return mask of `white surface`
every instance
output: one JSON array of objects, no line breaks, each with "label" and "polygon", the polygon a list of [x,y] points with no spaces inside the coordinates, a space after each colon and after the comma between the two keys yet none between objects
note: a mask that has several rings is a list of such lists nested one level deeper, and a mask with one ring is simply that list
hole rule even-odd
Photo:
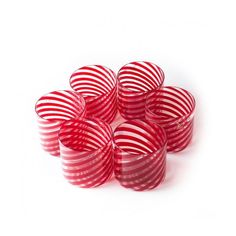
[{"label": "white surface", "polygon": [[[235,189],[236,174],[235,127],[236,77],[235,67],[236,43],[235,25],[236,19],[234,1],[201,0],[159,1],[102,0],[98,1],[85,0],[65,1],[9,1],[0,1],[0,31],[1,133],[1,154],[0,177],[1,185],[0,234],[5,236],[12,235],[58,235],[105,235],[171,235],[235,235],[236,194]],[[122,188],[114,181],[96,189],[79,189],[68,184],[62,177],[59,159],[50,156],[40,149],[33,103],[43,94],[53,90],[69,88],[68,79],[71,73],[80,66],[91,64],[103,64],[117,71],[123,64],[135,60],[145,60],[153,62],[161,66],[166,74],[166,84],[182,86],[191,91],[197,99],[196,130],[193,144],[185,151],[168,157],[168,179],[158,190],[139,193]]]}]

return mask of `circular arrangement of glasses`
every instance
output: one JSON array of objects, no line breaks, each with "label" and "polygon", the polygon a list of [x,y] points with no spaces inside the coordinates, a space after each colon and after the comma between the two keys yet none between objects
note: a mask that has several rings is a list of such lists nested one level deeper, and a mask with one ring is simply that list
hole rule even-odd
[{"label": "circular arrangement of glasses", "polygon": [[[117,75],[109,68],[99,65],[84,66],[76,70],[71,76],[69,81],[72,90],[53,91],[43,96],[36,102],[35,109],[37,116],[41,143],[44,150],[54,156],[60,157],[64,176],[69,183],[84,188],[96,187],[105,183],[114,175],[123,187],[141,191],[154,189],[164,181],[166,172],[166,153],[171,152],[178,152],[186,148],[191,141],[193,134],[193,129],[195,105],[195,100],[192,94],[182,88],[171,86],[164,86],[164,73],[161,68],[153,63],[142,61],[144,62],[134,62],[124,65],[119,71]],[[115,118],[120,116],[127,120],[112,130],[111,125]]]}]

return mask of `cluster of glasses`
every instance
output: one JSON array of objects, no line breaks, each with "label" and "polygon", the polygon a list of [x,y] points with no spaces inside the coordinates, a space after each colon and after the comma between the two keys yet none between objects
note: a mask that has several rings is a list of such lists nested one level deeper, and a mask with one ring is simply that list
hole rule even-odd
[{"label": "cluster of glasses", "polygon": [[[187,147],[191,140],[193,133],[195,102],[193,95],[183,88],[171,86],[164,86],[164,73],[160,67],[150,62],[143,61],[141,62],[132,62],[123,66],[116,75],[111,69],[100,65],[92,65],[79,68],[72,74],[69,81],[72,90],[53,91],[41,97],[36,103],[35,110],[37,114],[41,142],[43,149],[52,155],[60,157],[64,176],[71,184],[81,187],[86,188],[99,186],[109,180],[113,174],[122,186],[138,191],[149,190],[155,188],[164,180],[166,172],[166,152],[178,152]],[[126,120],[112,131],[111,125],[118,113]]]}]

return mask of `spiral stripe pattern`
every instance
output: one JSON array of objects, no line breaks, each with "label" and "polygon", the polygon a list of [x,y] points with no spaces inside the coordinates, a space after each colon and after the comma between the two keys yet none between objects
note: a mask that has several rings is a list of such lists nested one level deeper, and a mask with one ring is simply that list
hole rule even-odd
[{"label": "spiral stripe pattern", "polygon": [[117,77],[118,83],[118,108],[120,113],[122,117],[128,120],[131,119],[141,119],[145,117],[145,101],[147,93],[153,90],[161,87],[164,82],[164,73],[160,67],[152,63],[148,62],[132,62],[127,64],[120,69]]},{"label": "spiral stripe pattern", "polygon": [[79,117],[83,117],[85,113],[85,102],[82,96],[73,91],[63,90],[61,91],[55,91],[47,94],[41,97],[36,103],[35,110],[38,116],[38,120],[39,130],[41,142],[43,149],[52,155],[56,156],[60,156],[58,137],[58,133],[60,128],[62,124],[65,120],[74,119]]},{"label": "spiral stripe pattern", "polygon": [[195,104],[195,100],[192,94],[182,88],[167,86],[148,94],[146,102],[146,119],[156,122],[164,128],[166,132],[168,141],[167,150],[169,152],[175,152],[180,151],[187,147],[191,140],[193,132],[194,116]]},{"label": "spiral stripe pattern", "polygon": [[63,169],[64,177],[72,184],[84,188],[95,187],[105,183],[111,176],[113,172],[113,159],[112,136],[112,129],[108,124],[98,119],[90,119],[80,118],[78,119],[64,122],[60,129],[59,136],[60,149]]},{"label": "spiral stripe pattern", "polygon": [[156,124],[148,121],[140,120],[130,120],[123,123],[116,128],[114,132],[114,142],[115,146],[114,163],[114,170],[115,176],[122,186],[138,191],[149,190],[158,186],[165,178],[166,164],[166,144],[167,142],[165,132],[163,128]]},{"label": "spiral stripe pattern", "polygon": [[117,85],[116,76],[114,72],[108,68],[100,65],[92,65],[90,66],[85,66],[80,68],[73,73],[70,78],[70,84],[72,89],[82,94],[85,99],[86,103],[87,117],[96,117],[101,119],[109,123],[113,121],[116,115],[117,111]]}]

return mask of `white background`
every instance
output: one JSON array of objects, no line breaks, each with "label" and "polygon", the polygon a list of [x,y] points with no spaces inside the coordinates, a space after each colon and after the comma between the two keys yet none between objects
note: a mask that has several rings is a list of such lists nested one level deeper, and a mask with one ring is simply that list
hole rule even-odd
[{"label": "white background", "polygon": [[[48,235],[105,235],[164,235],[236,235],[236,190],[236,153],[235,149],[236,133],[235,121],[236,81],[235,62],[236,56],[236,27],[235,1],[201,0],[196,1],[184,0],[172,1],[104,0],[46,1],[20,0],[22,1],[0,0],[0,63],[1,111],[0,136],[1,150],[0,177],[1,184],[0,201],[0,235],[6,236],[11,235],[37,236]],[[91,64],[102,64],[116,71],[125,63],[137,60],[145,60],[153,62],[162,67],[166,76],[166,84],[185,87],[195,95],[197,104],[195,137],[191,146],[183,152],[168,156],[168,175],[164,184],[157,190],[146,192],[136,192],[122,188],[114,180],[96,189],[79,189],[67,183],[62,176],[60,160],[45,153],[40,147],[34,107],[35,101],[42,95],[53,90],[69,88],[68,79],[71,73],[80,66]]]}]

